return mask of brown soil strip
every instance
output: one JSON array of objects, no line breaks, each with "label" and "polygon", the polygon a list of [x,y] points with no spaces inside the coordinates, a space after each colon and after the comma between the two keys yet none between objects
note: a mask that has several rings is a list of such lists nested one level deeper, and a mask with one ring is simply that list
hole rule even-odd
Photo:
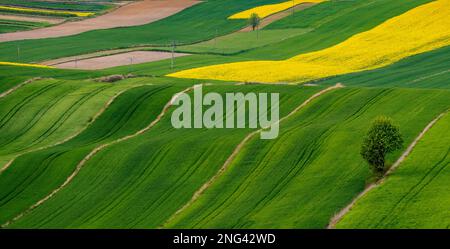
[{"label": "brown soil strip", "polygon": [[160,114],[156,118],[155,120],[151,122],[148,126],[141,130],[140,130],[133,134],[115,140],[111,142],[100,145],[95,148],[86,156],[78,164],[72,174],[64,181],[65,182],[42,199],[37,202],[31,206],[26,210],[15,217],[11,220],[1,225],[2,228],[6,227],[24,216],[51,198],[57,193],[70,183],[79,172],[86,163],[88,161],[99,152],[105,148],[118,143],[135,137],[144,133],[156,125],[167,112],[179,94],[189,92],[200,85],[195,85],[184,90],[174,95],[167,103],[163,108]]},{"label": "brown soil strip", "polygon": [[[75,68],[75,60],[80,60],[97,57],[110,55],[127,52],[136,51],[148,48],[152,48],[152,46],[138,46],[136,47],[127,48],[123,49],[119,49],[100,51],[93,53],[76,56],[67,57],[46,61],[41,62],[38,64],[49,65],[59,67],[58,64],[62,64],[68,62],[73,62],[67,65],[67,68]],[[260,25],[260,29],[268,25],[273,22],[283,18],[291,14],[292,12],[292,8],[272,15],[262,20]],[[299,11],[313,6],[316,3],[305,3],[294,6],[294,11]],[[241,30],[235,32],[247,32],[251,31],[251,27],[246,27]],[[130,62],[129,57],[127,64],[131,63]]]},{"label": "brown soil strip", "polygon": [[141,1],[138,1],[128,4],[106,14],[100,16],[72,22],[66,22],[60,25],[34,30],[19,32],[0,34],[0,42],[30,39],[36,39],[67,36],[73,35],[93,30],[143,25],[159,20],[172,15],[200,2],[195,0],[145,0]]},{"label": "brown soil strip", "polygon": [[65,19],[58,18],[42,17],[23,16],[21,15],[12,15],[0,14],[0,19],[3,20],[14,20],[19,21],[38,22],[43,22],[53,24],[57,24],[61,23],[65,21]]},{"label": "brown soil strip", "polygon": [[398,159],[389,169],[383,176],[381,179],[376,182],[369,185],[359,194],[345,207],[339,212],[331,219],[327,229],[334,229],[336,225],[344,216],[346,214],[350,211],[357,201],[367,194],[368,192],[384,183],[386,179],[406,158],[411,152],[418,142],[421,140],[428,130],[432,128],[435,123],[441,119],[444,115],[448,113],[448,110],[439,115],[428,124],[414,140],[402,154]]},{"label": "brown soil strip", "polygon": [[[45,64],[53,66],[57,68],[66,69],[74,69],[93,70],[102,69],[125,65],[138,64],[146,62],[150,62],[168,59],[172,57],[172,53],[168,52],[152,51],[135,51],[131,52],[96,57],[79,60],[78,58],[73,60],[55,64]],[[173,53],[174,57],[178,57],[190,55],[183,53]]]},{"label": "brown soil strip", "polygon": [[78,60],[82,60],[87,59],[104,56],[114,55],[116,54],[129,52],[141,50],[146,48],[148,47],[144,46],[142,47],[138,47],[119,49],[108,50],[100,51],[92,53],[74,56],[60,58],[58,59],[51,60],[39,62],[39,64],[51,66],[68,62],[72,62]]},{"label": "brown soil strip", "polygon": [[[171,222],[176,216],[185,210],[197,200],[205,190],[209,188],[213,182],[225,172],[240,151],[247,142],[256,135],[266,128],[262,128],[252,132],[247,135],[236,147],[231,154],[224,163],[221,168],[217,171],[215,175],[213,176],[206,182],[196,191],[188,202],[180,208],[170,217],[164,223],[161,227],[163,227],[167,224]],[[322,95],[330,91],[340,88],[345,87],[339,83],[327,88],[313,95],[306,100],[287,115],[280,119],[277,123],[281,123],[284,120],[290,117],[296,113],[307,105],[312,101]]]},{"label": "brown soil strip", "polygon": [[[292,12],[299,11],[309,8],[315,5],[317,3],[303,3],[290,8],[280,12],[278,12],[267,17],[261,20],[261,21],[258,27],[260,29],[262,29],[272,23],[286,17],[293,14],[292,13]],[[240,30],[240,32],[248,32],[252,31],[252,26],[248,26]]]},{"label": "brown soil strip", "polygon": [[15,156],[1,168],[0,169],[0,174],[6,170],[15,160],[17,158],[25,154],[37,151],[42,150],[62,144],[72,139],[80,134],[90,126],[108,107],[113,103],[116,98],[125,92],[134,88],[143,86],[148,85],[152,85],[150,84],[145,84],[141,85],[137,85],[123,90],[117,93],[112,97],[108,100],[108,101],[94,116],[91,121],[86,124],[86,125],[76,132],[68,137],[64,139],[53,144],[32,149],[25,151]]}]

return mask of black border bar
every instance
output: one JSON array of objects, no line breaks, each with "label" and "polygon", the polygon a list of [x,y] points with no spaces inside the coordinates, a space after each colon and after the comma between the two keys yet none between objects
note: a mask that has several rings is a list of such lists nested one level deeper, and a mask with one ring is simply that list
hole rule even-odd
[{"label": "black border bar", "polygon": [[[320,246],[344,246],[348,248],[360,248],[371,247],[384,248],[388,245],[415,246],[423,246],[429,248],[432,244],[450,245],[450,230],[341,230],[277,229],[155,229],[146,230],[142,229],[134,230],[101,229],[97,230],[92,229],[39,229],[35,230],[19,229],[2,229],[0,233],[0,243],[4,245],[9,244],[19,246],[24,243],[28,245],[63,248],[71,247],[80,248],[95,246],[105,247],[110,246],[124,248],[293,248],[316,248]],[[188,238],[192,243],[175,243],[177,236],[179,240],[181,234],[184,241]],[[203,247],[199,242],[200,236],[206,238]],[[266,237],[266,242],[262,244],[262,240],[256,241],[257,237]],[[222,237],[227,236],[227,241]]]}]

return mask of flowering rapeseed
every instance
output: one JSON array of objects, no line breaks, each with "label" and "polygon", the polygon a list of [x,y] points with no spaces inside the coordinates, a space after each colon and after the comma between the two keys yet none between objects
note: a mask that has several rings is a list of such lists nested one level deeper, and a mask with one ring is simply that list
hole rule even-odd
[{"label": "flowering rapeseed", "polygon": [[170,74],[169,76],[184,78],[211,79],[233,81],[270,83],[275,82],[294,81],[299,83],[320,78],[382,67],[396,62],[406,57],[450,45],[450,0],[438,0],[415,8],[405,13],[391,19],[368,31],[356,35],[343,42],[332,47],[315,52],[299,55],[283,61],[254,61],[223,64],[192,69]]},{"label": "flowering rapeseed", "polygon": [[70,15],[80,17],[84,17],[96,14],[92,12],[83,12],[67,11],[59,10],[39,9],[34,8],[16,7],[4,6],[0,6],[0,11],[2,10],[7,11],[20,12],[33,14],[34,13],[39,14],[39,13],[51,15]]},{"label": "flowering rapeseed", "polygon": [[52,68],[54,67],[44,65],[36,64],[28,64],[22,63],[6,62],[0,62],[0,66],[16,66],[27,67],[44,68]]},{"label": "flowering rapeseed", "polygon": [[252,15],[250,14],[256,13],[259,17],[263,18],[273,14],[290,8],[294,5],[298,5],[304,3],[317,3],[325,1],[326,0],[293,0],[295,1],[290,0],[292,1],[281,2],[283,3],[275,4],[263,5],[237,13],[229,17],[228,19],[247,19]]}]

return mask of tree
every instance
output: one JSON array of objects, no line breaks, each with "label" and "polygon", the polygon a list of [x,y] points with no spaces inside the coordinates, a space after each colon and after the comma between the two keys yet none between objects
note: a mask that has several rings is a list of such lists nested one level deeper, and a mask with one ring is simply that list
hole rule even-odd
[{"label": "tree", "polygon": [[385,168],[385,159],[386,155],[392,152],[401,148],[403,144],[403,140],[398,126],[395,126],[390,118],[382,116],[375,119],[372,123],[371,127],[368,132],[363,141],[362,147],[360,152],[362,156],[369,164],[371,168],[374,173],[380,173],[384,172]]},{"label": "tree", "polygon": [[252,27],[253,32],[259,25],[260,23],[260,18],[257,13],[252,13],[249,19],[249,23]]}]

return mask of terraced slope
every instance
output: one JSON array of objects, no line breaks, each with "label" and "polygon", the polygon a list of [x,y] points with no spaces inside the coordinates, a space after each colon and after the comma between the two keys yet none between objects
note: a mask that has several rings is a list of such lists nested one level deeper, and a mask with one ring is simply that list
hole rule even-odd
[{"label": "terraced slope", "polygon": [[[60,145],[47,149],[25,154],[19,157],[4,171],[0,175],[0,223],[4,223],[23,211],[61,185],[74,170],[77,164],[94,148],[100,144],[131,134],[146,126],[154,119],[168,100],[183,87],[164,84],[158,84],[153,86],[143,86],[132,89],[120,95],[98,119],[80,134],[74,138]],[[147,78],[146,83],[159,83],[155,80],[150,81]]]},{"label": "terraced slope", "polygon": [[448,211],[450,204],[450,188],[449,184],[450,176],[450,134],[448,130],[450,126],[450,115],[447,115],[437,122],[419,142],[410,155],[400,166],[382,185],[374,189],[356,203],[352,210],[338,223],[337,228],[445,228],[450,228],[450,215]]},{"label": "terraced slope", "polygon": [[[11,227],[124,227],[158,227],[190,198],[194,191],[218,170],[231,152],[250,130],[246,129],[174,129],[170,123],[169,112],[157,125],[141,135],[105,148],[87,162],[73,181],[53,197],[11,225]],[[77,154],[86,154],[86,144],[94,139],[92,134],[107,132],[105,125],[95,122],[90,132],[75,139],[83,145],[71,143],[64,146],[69,151],[59,155],[61,149],[50,150],[21,160],[24,165],[32,160],[37,168],[46,167],[48,157],[55,153],[56,158],[49,165],[46,172],[41,173],[40,178],[48,177],[51,171],[63,175],[61,168],[72,167],[82,159]],[[308,87],[240,86],[207,86],[203,91],[216,91],[222,93],[234,91],[280,92],[281,108],[280,115],[284,115],[321,88]],[[32,195],[23,196],[0,206],[1,213],[7,210],[21,210],[17,203],[32,200]],[[26,185],[26,191],[31,192],[30,186],[40,186],[33,189],[40,189],[40,194],[50,191],[45,180],[39,180]],[[154,110],[161,110],[148,100],[143,102]],[[17,182],[20,176],[15,174],[6,179]],[[105,112],[105,122],[114,123],[108,117]],[[12,165],[12,169],[19,169],[22,165]],[[3,196],[0,200],[5,202],[7,197]],[[2,215],[3,222],[8,216]],[[116,107],[122,109],[118,101]],[[111,105],[111,114],[115,108]]]},{"label": "terraced slope", "polygon": [[[368,167],[359,155],[360,143],[372,119],[379,115],[389,115],[399,124],[407,144],[412,141],[428,122],[450,106],[449,91],[422,90],[345,88],[324,95],[281,125],[281,134],[276,140],[268,141],[253,139],[242,150],[226,171],[191,205],[170,222],[167,227],[188,228],[325,228],[331,217],[351,200],[364,188],[365,180],[369,175]],[[401,151],[388,159],[393,162]],[[420,103],[420,105],[407,105],[403,103]]]},{"label": "terraced slope", "polygon": [[28,84],[16,90],[5,97],[0,99],[0,168],[16,156],[28,151],[54,144],[74,135],[89,124],[106,103],[114,96],[122,91],[141,83],[135,80],[131,82],[126,82],[122,84],[117,84],[90,82],[51,80],[40,80]]}]

